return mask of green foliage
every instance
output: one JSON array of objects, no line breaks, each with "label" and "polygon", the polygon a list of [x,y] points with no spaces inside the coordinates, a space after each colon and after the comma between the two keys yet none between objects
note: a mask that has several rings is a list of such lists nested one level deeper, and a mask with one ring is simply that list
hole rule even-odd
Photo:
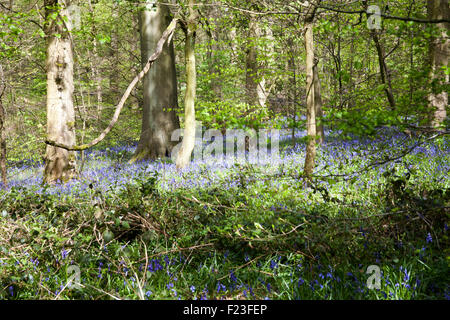
[{"label": "green foliage", "polygon": [[251,128],[258,129],[264,125],[264,122],[271,118],[271,112],[266,108],[251,106],[245,103],[226,100],[222,101],[210,102],[197,101],[197,119],[203,122],[203,125],[208,128],[221,129]]}]

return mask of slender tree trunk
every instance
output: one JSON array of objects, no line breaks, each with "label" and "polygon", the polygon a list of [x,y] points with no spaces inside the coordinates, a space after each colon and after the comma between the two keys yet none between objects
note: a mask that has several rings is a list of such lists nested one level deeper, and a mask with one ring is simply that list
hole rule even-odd
[{"label": "slender tree trunk", "polygon": [[342,56],[341,49],[342,45],[341,44],[342,40],[341,35],[341,25],[339,15],[337,16],[338,24],[338,31],[337,38],[338,36],[337,45],[337,56],[338,72],[338,76],[339,96],[339,104],[342,109],[344,107],[343,100],[343,88],[342,65]]},{"label": "slender tree trunk", "polygon": [[317,140],[321,145],[324,141],[325,136],[324,131],[324,127],[322,121],[323,116],[322,105],[321,86],[319,77],[318,66],[318,59],[314,59],[316,60],[314,64],[313,70],[314,82],[314,101],[316,117],[316,128]]},{"label": "slender tree trunk", "polygon": [[[447,116],[448,100],[448,91],[442,86],[449,83],[449,73],[445,74],[444,71],[448,66],[448,60],[450,48],[450,41],[447,34],[450,32],[450,23],[441,23],[437,25],[440,35],[437,37],[431,39],[429,50],[429,57],[431,64],[431,68],[430,77],[432,85],[432,92],[430,93],[428,98],[431,111],[431,126],[438,127],[442,125]],[[428,0],[428,15],[430,19],[450,19],[450,15],[449,0]]]},{"label": "slender tree trunk", "polygon": [[[354,67],[355,47],[355,38],[353,35],[351,41],[350,52],[349,73],[349,92],[351,96],[353,96],[353,92],[357,89],[354,86],[354,79],[353,81],[354,73]],[[349,108],[353,108],[355,106],[355,102],[353,98],[350,98],[348,102],[348,106]]]},{"label": "slender tree trunk", "polygon": [[[66,5],[65,1],[59,0],[45,0],[46,12],[46,24],[45,28],[47,39],[47,58],[46,62],[47,74],[47,139],[53,141],[69,145],[75,145],[76,141],[75,136],[75,115],[73,103],[73,93],[74,89],[73,78],[73,56],[70,32],[66,27],[70,28],[70,19],[66,21],[67,13],[65,9]],[[64,149],[47,145],[45,157],[44,183],[67,182],[76,176],[76,157],[75,153]],[[52,18],[54,13],[59,15],[54,19]],[[62,10],[58,9],[57,6],[62,6]]]},{"label": "slender tree trunk", "polygon": [[218,18],[221,15],[217,8],[213,6],[210,13],[209,13],[212,18],[210,22],[213,26],[212,30],[208,30],[208,38],[209,42],[207,55],[208,54],[209,69],[212,77],[211,80],[211,88],[214,94],[214,100],[222,100],[222,90],[220,65],[219,56],[220,45],[219,43],[220,39],[221,29],[217,24]]},{"label": "slender tree trunk", "polygon": [[[413,103],[414,83],[414,81],[411,75],[413,74],[414,68],[414,41],[411,41],[409,57],[410,66],[410,70],[409,89],[409,105],[411,106]],[[411,39],[414,39],[414,30],[411,30]]]},{"label": "slender tree trunk", "polygon": [[2,100],[2,98],[6,89],[5,81],[4,76],[2,65],[0,63],[0,167],[3,185],[6,189],[7,185],[7,172],[6,163],[7,159],[6,148],[6,142],[4,130],[5,118],[5,112]]},{"label": "slender tree trunk", "polygon": [[[275,42],[272,29],[269,27],[262,29],[257,27],[257,34],[258,38],[263,37],[265,38],[265,42],[266,44],[264,48],[264,54],[269,57],[273,57],[275,50],[274,46],[274,42]],[[258,100],[259,106],[264,108],[267,104],[267,100],[271,90],[274,84],[268,84],[266,79],[263,75],[258,83],[257,90]],[[263,62],[258,65],[258,68],[263,71],[267,68],[267,62]]]},{"label": "slender tree trunk", "polygon": [[195,112],[196,82],[196,70],[195,47],[195,43],[197,23],[196,21],[197,17],[194,9],[195,1],[193,0],[189,0],[189,15],[187,24],[185,50],[186,68],[186,77],[187,81],[186,85],[185,104],[185,126],[182,144],[177,156],[176,163],[177,169],[183,169],[189,164],[191,155],[195,145],[195,133],[196,129]]},{"label": "slender tree trunk", "polygon": [[377,51],[380,71],[381,80],[385,87],[385,91],[391,110],[395,110],[396,104],[393,92],[391,80],[390,71],[388,70],[385,58],[385,50],[383,46],[380,41],[378,32],[375,30],[371,30],[371,35],[375,45]]},{"label": "slender tree trunk", "polygon": [[306,21],[305,26],[306,69],[306,86],[307,108],[307,134],[308,138],[306,153],[304,173],[305,177],[309,180],[311,179],[313,173],[316,153],[316,115],[314,93],[315,93],[314,86],[314,48],[313,25],[313,17],[310,21]]},{"label": "slender tree trunk", "polygon": [[[136,161],[144,159],[155,159],[169,156],[175,143],[171,141],[171,136],[173,132],[180,127],[178,118],[176,111],[178,106],[176,73],[175,64],[175,55],[172,41],[165,43],[161,54],[145,77],[143,84],[143,114],[141,134],[140,140],[135,154],[132,161]],[[166,5],[157,5],[156,10],[152,9],[153,5],[153,1],[148,1],[146,9],[141,11],[139,20],[140,26],[141,52],[141,60],[144,67],[148,59],[155,49],[157,44],[163,33],[170,23],[170,13]]]},{"label": "slender tree trunk", "polygon": [[292,38],[288,39],[289,48],[291,49],[290,54],[291,55],[288,62],[288,68],[291,73],[291,81],[290,86],[286,86],[291,88],[291,94],[290,94],[292,101],[291,100],[292,105],[292,109],[293,113],[292,118],[293,123],[292,128],[292,144],[295,145],[295,136],[297,121],[296,115],[297,111],[297,74],[296,65],[295,61],[296,51],[294,47],[294,42]]},{"label": "slender tree trunk", "polygon": [[[100,62],[98,56],[97,42],[95,35],[92,39],[93,43],[93,51],[91,55],[89,60],[91,65],[92,74],[96,85],[97,105],[97,119],[101,119],[102,110],[103,110],[102,106],[103,100],[102,85],[101,87],[102,78],[99,71],[99,66]],[[92,21],[94,22],[94,17],[95,13],[92,4],[92,0],[88,1],[90,13]],[[94,35],[98,34],[96,30],[96,25],[97,24],[93,23],[93,29],[92,31]]]},{"label": "slender tree trunk", "polygon": [[259,68],[257,59],[258,57],[257,41],[258,35],[258,28],[256,18],[252,15],[250,15],[249,20],[249,24],[247,44],[246,51],[246,99],[248,104],[252,106],[259,106],[258,88],[259,80],[258,81]]},{"label": "slender tree trunk", "polygon": [[[119,94],[120,73],[120,69],[119,40],[119,35],[118,24],[114,24],[111,29],[111,43],[109,52],[110,58],[112,61],[112,69],[111,73],[109,77],[110,90],[112,95],[111,100],[112,98],[115,104],[115,98],[117,94]],[[117,1],[113,1],[112,12],[112,17],[117,20],[119,16],[119,9]]]}]

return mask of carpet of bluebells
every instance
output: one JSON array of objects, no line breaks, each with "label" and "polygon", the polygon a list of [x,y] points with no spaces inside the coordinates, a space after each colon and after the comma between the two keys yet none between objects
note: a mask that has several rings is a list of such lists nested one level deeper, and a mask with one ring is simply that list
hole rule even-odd
[{"label": "carpet of bluebells", "polygon": [[[308,183],[302,177],[305,152],[304,133],[297,133],[298,143],[292,143],[289,132],[281,135],[279,158],[267,153],[264,164],[237,160],[232,154],[196,159],[180,173],[170,160],[129,162],[137,145],[129,144],[87,151],[78,163],[82,168],[78,178],[66,184],[51,186],[42,185],[43,163],[31,160],[8,164],[9,186],[0,190],[0,298],[9,299],[344,299],[450,299],[448,222],[450,203],[450,141],[446,136],[431,140],[426,137],[413,138],[386,128],[371,138],[343,137],[335,132],[327,132],[326,142],[318,150],[313,183]],[[365,272],[371,264],[380,267],[380,288],[369,289],[370,273]]]}]

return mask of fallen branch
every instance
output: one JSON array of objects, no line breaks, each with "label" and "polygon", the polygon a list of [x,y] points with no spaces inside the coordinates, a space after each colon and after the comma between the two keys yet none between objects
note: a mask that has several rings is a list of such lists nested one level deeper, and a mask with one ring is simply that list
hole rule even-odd
[{"label": "fallen branch", "polygon": [[178,19],[179,18],[174,18],[169,25],[158,42],[155,52],[148,59],[147,63],[143,69],[133,80],[129,85],[116,108],[115,112],[107,128],[95,139],[91,142],[87,144],[71,146],[46,139],[45,143],[52,146],[57,147],[71,151],[82,151],[90,148],[96,145],[102,141],[111,130],[118,120],[120,114],[126,101],[130,95],[132,91],[136,85],[145,75],[150,69],[153,64],[158,58],[162,52],[164,44],[167,40],[171,38],[174,33]]}]

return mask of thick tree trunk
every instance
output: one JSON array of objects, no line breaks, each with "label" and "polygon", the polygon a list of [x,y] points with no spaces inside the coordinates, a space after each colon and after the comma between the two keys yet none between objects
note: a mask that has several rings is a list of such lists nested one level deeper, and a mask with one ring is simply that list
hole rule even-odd
[{"label": "thick tree trunk", "polygon": [[196,82],[196,71],[195,48],[196,26],[196,14],[194,9],[195,1],[193,0],[189,0],[189,17],[187,23],[185,51],[186,67],[186,79],[187,77],[185,100],[185,126],[182,144],[177,156],[176,163],[177,169],[183,169],[189,164],[191,155],[195,145],[195,133],[196,129],[195,112]]},{"label": "thick tree trunk", "polygon": [[316,153],[316,114],[314,94],[315,93],[314,86],[314,48],[313,25],[312,17],[311,20],[305,23],[305,37],[306,59],[306,85],[307,107],[307,133],[308,139],[306,153],[304,173],[305,177],[309,180],[311,179],[313,172]]},{"label": "thick tree trunk", "polygon": [[[75,115],[73,103],[73,93],[74,89],[73,78],[73,59],[72,44],[70,34],[70,21],[61,22],[67,17],[67,13],[64,9],[66,5],[65,1],[59,0],[45,0],[46,12],[47,57],[46,63],[47,73],[47,139],[53,141],[69,145],[75,145],[76,141],[75,136]],[[76,176],[76,157],[75,153],[64,149],[47,145],[45,157],[44,183],[67,182]],[[56,11],[59,15],[54,19],[51,18]],[[62,10],[58,9],[57,6],[62,6]]]},{"label": "thick tree trunk", "polygon": [[[155,159],[169,156],[175,143],[171,141],[171,136],[174,130],[179,129],[179,121],[176,111],[178,106],[177,91],[177,85],[174,50],[172,41],[165,43],[162,52],[144,79],[143,88],[143,111],[142,128],[140,140],[133,161],[145,159]],[[153,1],[148,1],[147,9],[141,11],[139,19],[140,27],[141,51],[142,64],[145,65],[150,55],[155,51],[157,43],[170,23],[170,14],[167,6],[157,5],[156,10],[152,9],[153,5]]]},{"label": "thick tree trunk", "polygon": [[2,100],[3,95],[6,89],[5,81],[4,76],[2,65],[0,63],[0,167],[3,186],[7,188],[7,184],[6,153],[6,141],[4,132],[5,116],[5,112]]},{"label": "thick tree trunk", "polygon": [[[432,83],[432,91],[428,98],[429,102],[429,106],[432,112],[431,121],[432,126],[437,127],[442,125],[447,116],[448,100],[448,91],[444,89],[442,85],[449,83],[449,73],[445,74],[444,70],[448,65],[448,60],[450,48],[450,41],[447,35],[450,30],[450,23],[441,23],[437,25],[439,30],[440,36],[431,39],[429,50],[429,54],[431,66],[430,78]],[[449,19],[450,15],[449,0],[428,0],[428,15],[430,19]]]}]

